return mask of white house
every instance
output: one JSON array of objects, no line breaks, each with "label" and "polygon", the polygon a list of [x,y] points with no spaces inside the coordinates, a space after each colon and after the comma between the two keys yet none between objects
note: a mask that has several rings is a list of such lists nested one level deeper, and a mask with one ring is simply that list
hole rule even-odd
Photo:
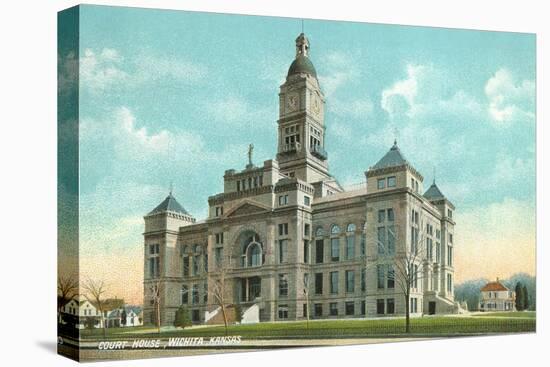
[{"label": "white house", "polygon": [[496,281],[487,283],[480,291],[481,292],[479,306],[479,310],[484,312],[493,311],[515,311],[515,292],[510,290],[500,282],[498,277]]},{"label": "white house", "polygon": [[142,321],[140,317],[141,312],[141,308],[137,306],[123,306],[125,307],[115,309],[108,312],[106,319],[107,323],[107,327],[129,327],[138,326],[142,325]]},{"label": "white house", "polygon": [[94,318],[94,327],[100,327],[100,313],[93,304],[83,297],[78,297],[73,299],[68,302],[63,306],[61,311],[62,315],[62,320],[74,317],[76,324],[75,326],[80,329],[85,328],[86,324],[89,319]]}]

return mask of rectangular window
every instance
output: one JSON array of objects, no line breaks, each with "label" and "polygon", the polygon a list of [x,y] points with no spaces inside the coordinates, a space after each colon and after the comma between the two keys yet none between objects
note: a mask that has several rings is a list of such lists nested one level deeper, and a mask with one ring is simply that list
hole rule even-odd
[{"label": "rectangular window", "polygon": [[330,293],[333,294],[337,294],[339,290],[338,289],[338,271],[333,271],[335,272],[330,272]]},{"label": "rectangular window", "polygon": [[150,277],[152,278],[156,278],[160,276],[160,258],[157,256],[149,258],[149,267]]},{"label": "rectangular window", "polygon": [[451,274],[447,274],[447,291],[450,293],[452,293],[453,289],[452,280],[452,276]]},{"label": "rectangular window", "polygon": [[393,267],[393,265],[389,264],[387,266],[387,287],[388,289],[392,289],[395,288],[395,271]]},{"label": "rectangular window", "polygon": [[379,289],[383,289],[385,284],[385,265],[381,264],[378,264],[377,267],[377,288]]},{"label": "rectangular window", "polygon": [[279,206],[283,206],[288,204],[288,195],[280,195],[279,198]]},{"label": "rectangular window", "polygon": [[199,293],[198,286],[199,285],[195,284],[192,287],[192,303],[194,304],[198,304],[199,302]]},{"label": "rectangular window", "polygon": [[223,248],[221,247],[216,247],[215,250],[215,262],[217,267],[220,267],[222,264],[223,252]]},{"label": "rectangular window", "polygon": [[346,288],[346,292],[349,293],[353,293],[355,290],[355,271],[351,270],[346,270],[345,274]]},{"label": "rectangular window", "polygon": [[287,254],[288,240],[279,240],[279,263],[285,263],[287,260]]},{"label": "rectangular window", "polygon": [[396,185],[396,178],[395,176],[391,176],[387,178],[387,186],[390,187],[395,187]]},{"label": "rectangular window", "polygon": [[185,305],[189,302],[189,289],[186,285],[182,285],[181,288],[181,303]]},{"label": "rectangular window", "polygon": [[366,315],[366,301],[362,300],[364,301],[361,301],[360,312],[362,316]]},{"label": "rectangular window", "polygon": [[353,259],[355,256],[355,236],[353,235],[351,235],[346,237],[346,259],[349,260]]},{"label": "rectangular window", "polygon": [[365,256],[366,254],[366,236],[363,232],[363,234],[361,234],[360,251],[361,256]]},{"label": "rectangular window", "polygon": [[387,227],[387,255],[391,255],[395,254],[395,242],[396,244],[395,237],[395,232],[394,225],[391,225]]},{"label": "rectangular window", "polygon": [[337,303],[334,302],[329,304],[330,316],[337,316],[338,314],[338,308]]},{"label": "rectangular window", "polygon": [[216,233],[215,238],[215,243],[219,245],[223,244],[224,240],[224,233],[222,232],[218,233]]},{"label": "rectangular window", "polygon": [[429,261],[432,261],[433,259],[433,245],[431,237],[426,239],[427,245],[427,257]]},{"label": "rectangular window", "polygon": [[387,314],[394,314],[395,312],[395,303],[394,298],[388,298],[386,301],[386,306]]},{"label": "rectangular window", "polygon": [[379,315],[383,315],[385,312],[385,304],[384,299],[377,299],[377,314]]},{"label": "rectangular window", "polygon": [[361,290],[362,292],[366,291],[366,269],[362,268],[364,269],[361,269]]},{"label": "rectangular window", "polygon": [[237,186],[237,190],[238,192],[241,191],[240,181],[238,181],[236,182]]},{"label": "rectangular window", "polygon": [[453,241],[453,234],[449,234],[449,243],[451,243],[452,245]]},{"label": "rectangular window", "polygon": [[452,246],[447,245],[447,264],[450,266],[454,265],[453,264],[453,250]]},{"label": "rectangular window", "polygon": [[204,257],[204,262],[203,266],[204,272],[208,272],[208,254],[205,254]]},{"label": "rectangular window", "polygon": [[183,275],[185,276],[189,276],[189,257],[187,256],[186,255],[183,259]]},{"label": "rectangular window", "polygon": [[436,262],[439,263],[441,262],[441,245],[438,241],[436,244]]},{"label": "rectangular window", "polygon": [[315,294],[317,295],[321,295],[323,292],[323,273],[316,273],[315,276]]},{"label": "rectangular window", "polygon": [[303,245],[303,255],[304,263],[308,264],[309,262],[309,242],[308,240],[304,240]]},{"label": "rectangular window", "polygon": [[278,225],[279,232],[279,236],[287,236],[288,234],[288,223],[282,223]]},{"label": "rectangular window", "polygon": [[288,279],[286,274],[279,274],[279,296],[288,296]]},{"label": "rectangular window", "polygon": [[304,205],[306,206],[310,206],[310,197],[308,196],[304,196]]},{"label": "rectangular window", "polygon": [[378,254],[381,255],[385,254],[385,244],[386,240],[385,239],[385,227],[378,227],[377,230],[377,244]]},{"label": "rectangular window", "polygon": [[378,189],[383,189],[385,188],[385,184],[386,180],[383,178],[377,180],[377,185]]},{"label": "rectangular window", "polygon": [[323,263],[324,255],[324,242],[321,238],[320,240],[316,240],[316,263]]},{"label": "rectangular window", "polygon": [[286,305],[279,305],[278,308],[278,318],[281,319],[288,319],[288,306]]},{"label": "rectangular window", "polygon": [[304,318],[308,316],[308,310],[306,302],[305,304],[304,302],[303,307],[302,313]]},{"label": "rectangular window", "polygon": [[385,217],[386,211],[384,210],[378,210],[378,223],[382,223],[385,222]]},{"label": "rectangular window", "polygon": [[339,238],[331,238],[331,261],[339,261],[339,255],[340,249],[339,242]]},{"label": "rectangular window", "polygon": [[200,256],[198,255],[196,255],[192,257],[192,273],[193,275],[197,275],[199,272],[199,260]]},{"label": "rectangular window", "polygon": [[314,304],[314,316],[317,317],[322,317],[323,313],[322,309],[323,309],[322,305],[321,303],[318,303]]},{"label": "rectangular window", "polygon": [[355,314],[355,309],[354,305],[355,305],[353,301],[347,301],[349,302],[345,302],[345,314],[349,316]]},{"label": "rectangular window", "polygon": [[452,211],[453,210],[449,209],[447,211],[447,216],[450,218],[452,218]]},{"label": "rectangular window", "polygon": [[309,237],[310,235],[310,225],[308,224],[304,224],[304,235],[305,237]]},{"label": "rectangular window", "polygon": [[203,291],[203,303],[206,304],[208,303],[208,283],[205,282],[204,284]]},{"label": "rectangular window", "polygon": [[391,209],[387,209],[387,219],[388,221],[393,222],[394,220],[394,212],[393,208],[389,208]]}]

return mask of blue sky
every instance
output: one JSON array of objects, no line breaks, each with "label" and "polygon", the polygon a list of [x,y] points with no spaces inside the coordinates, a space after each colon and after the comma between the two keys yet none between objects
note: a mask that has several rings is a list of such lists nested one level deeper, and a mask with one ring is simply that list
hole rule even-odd
[{"label": "blue sky", "polygon": [[[166,196],[171,181],[178,201],[199,220],[206,216],[208,196],[222,191],[224,169],[244,169],[248,143],[254,143],[255,163],[275,157],[278,90],[295,55],[294,40],[301,30],[300,19],[227,15],[129,8],[85,6],[81,9],[80,70],[81,169],[80,174],[82,255],[107,261],[122,254],[141,255],[142,217]],[[479,274],[494,278],[496,269],[507,269],[501,278],[514,271],[534,272],[535,198],[535,35],[525,34],[305,20],[305,31],[312,45],[310,54],[327,100],[325,121],[327,128],[326,143],[331,171],[345,186],[364,181],[364,171],[384,155],[396,137],[403,154],[424,176],[427,189],[436,169],[438,186],[457,207],[457,231],[464,244],[457,255],[458,264],[464,264],[463,280]],[[479,273],[465,254],[475,252],[477,257],[489,256],[496,251],[504,252],[503,241],[509,251],[485,273]],[[129,260],[124,269],[138,272]]]}]

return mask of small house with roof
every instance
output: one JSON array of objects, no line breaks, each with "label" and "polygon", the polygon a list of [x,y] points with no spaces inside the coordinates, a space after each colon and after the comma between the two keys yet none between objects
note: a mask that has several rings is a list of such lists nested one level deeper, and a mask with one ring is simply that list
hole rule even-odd
[{"label": "small house with roof", "polygon": [[480,295],[479,310],[484,312],[497,311],[515,311],[515,292],[511,290],[501,283],[497,277],[496,281],[489,282],[481,288]]}]

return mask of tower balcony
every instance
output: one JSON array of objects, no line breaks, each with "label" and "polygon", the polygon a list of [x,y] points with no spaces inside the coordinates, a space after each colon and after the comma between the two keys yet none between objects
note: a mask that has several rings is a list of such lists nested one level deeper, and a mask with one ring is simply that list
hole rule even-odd
[{"label": "tower balcony", "polygon": [[310,150],[312,155],[313,155],[322,160],[326,160],[328,156],[328,154],[324,148],[322,146],[318,145],[313,145]]},{"label": "tower balcony", "polygon": [[301,144],[298,142],[293,142],[295,143],[284,144],[282,148],[284,148],[281,150],[285,153],[287,153],[299,151],[301,150]]}]

